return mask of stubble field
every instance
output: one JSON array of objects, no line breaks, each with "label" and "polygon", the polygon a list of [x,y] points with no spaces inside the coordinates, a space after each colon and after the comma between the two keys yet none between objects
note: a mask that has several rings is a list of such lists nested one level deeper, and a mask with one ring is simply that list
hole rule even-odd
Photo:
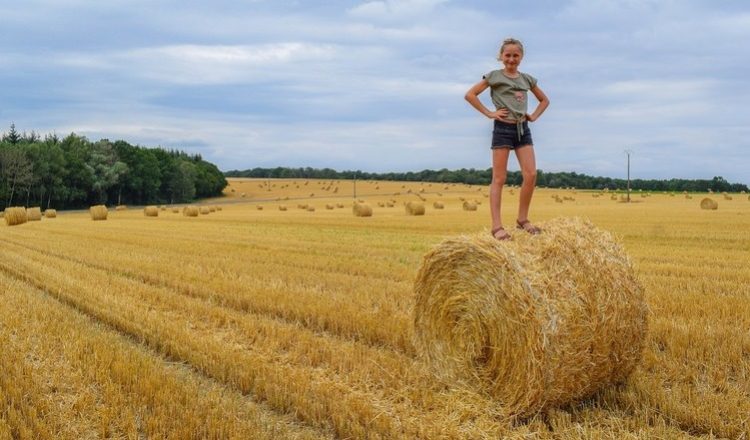
[{"label": "stubble field", "polygon": [[[177,438],[317,439],[322,438],[516,439],[633,438],[748,438],[750,434],[750,205],[747,195],[710,195],[720,204],[718,210],[700,210],[699,202],[704,195],[634,194],[633,203],[620,203],[607,193],[538,189],[532,207],[532,219],[540,222],[559,216],[580,216],[620,237],[643,285],[650,310],[649,329],[642,363],[626,385],[605,390],[585,401],[522,421],[508,419],[499,403],[486,396],[440,384],[416,357],[412,341],[412,284],[423,254],[447,236],[487,229],[489,217],[486,187],[421,183],[357,181],[357,197],[372,205],[373,217],[352,216],[352,181],[231,179],[224,198],[207,202],[223,209],[193,219],[167,209],[147,218],[140,209],[110,211],[108,220],[93,222],[85,212],[58,213],[58,217],[11,227],[0,225],[3,253],[0,262],[0,439]],[[506,188],[503,202],[506,227],[513,224],[519,191]],[[425,216],[406,216],[403,202],[425,200]],[[477,211],[463,211],[461,199],[482,201]],[[445,209],[433,209],[434,201],[443,201]]]}]

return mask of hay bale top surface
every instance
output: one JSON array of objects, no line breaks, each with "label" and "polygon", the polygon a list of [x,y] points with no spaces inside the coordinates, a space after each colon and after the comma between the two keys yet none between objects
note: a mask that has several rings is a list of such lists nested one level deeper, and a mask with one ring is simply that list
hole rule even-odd
[{"label": "hay bale top surface", "polygon": [[509,415],[528,416],[553,406],[562,405],[587,397],[606,386],[624,381],[640,360],[647,327],[647,310],[642,289],[635,276],[629,258],[613,236],[580,219],[561,218],[540,224],[544,233],[534,236],[522,233],[514,234],[512,241],[499,242],[486,233],[448,238],[425,255],[414,286],[416,296],[414,309],[415,345],[420,356],[441,381],[493,396]]}]

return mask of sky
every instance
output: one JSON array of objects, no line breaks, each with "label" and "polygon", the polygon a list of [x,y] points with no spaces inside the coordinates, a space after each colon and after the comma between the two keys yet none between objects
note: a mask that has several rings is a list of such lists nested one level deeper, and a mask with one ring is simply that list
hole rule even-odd
[{"label": "sky", "polygon": [[[631,151],[631,177],[649,179],[723,177],[731,182],[750,184],[750,80],[750,3],[745,1],[643,0],[494,1],[474,0],[263,1],[71,0],[0,1],[0,132],[15,124],[17,130],[66,135],[73,131],[94,141],[105,138],[144,146],[174,148],[201,155],[224,170],[283,166],[378,172],[491,167],[490,145],[492,122],[468,105],[463,94],[487,72],[502,67],[496,58],[500,41],[511,36],[523,41],[526,53],[519,69],[534,76],[552,104],[537,122],[531,123],[538,168],[548,172],[565,171],[620,178],[626,176],[626,150]],[[488,108],[492,105],[487,92],[479,96]],[[519,169],[513,159],[509,169]]]}]

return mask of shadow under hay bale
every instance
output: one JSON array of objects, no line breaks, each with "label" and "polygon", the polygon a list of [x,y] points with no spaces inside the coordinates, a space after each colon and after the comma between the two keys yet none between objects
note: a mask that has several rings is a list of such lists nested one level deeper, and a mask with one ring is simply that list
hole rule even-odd
[{"label": "shadow under hay bale", "polygon": [[705,198],[701,200],[700,205],[701,209],[708,210],[714,210],[718,209],[718,203],[714,200],[710,198]]},{"label": "shadow under hay bale", "polygon": [[527,417],[547,408],[566,404],[584,398],[605,387],[624,381],[640,361],[647,329],[647,307],[642,289],[625,252],[611,235],[580,219],[560,218],[542,224],[543,233],[538,235],[516,234],[512,242],[498,242],[487,233],[449,238],[426,254],[414,285],[416,297],[414,312],[415,344],[418,352],[440,380],[458,387],[467,387],[492,396],[511,415]]},{"label": "shadow under hay bale", "polygon": [[96,221],[107,220],[108,215],[108,211],[106,205],[95,205],[90,207],[90,215],[92,220]]},{"label": "shadow under hay bale", "polygon": [[27,222],[27,212],[26,208],[22,207],[9,207],[4,210],[4,219],[7,226],[13,226],[23,224]]},{"label": "shadow under hay bale", "polygon": [[41,209],[38,207],[31,207],[26,209],[27,217],[27,221],[41,221],[42,217]]}]

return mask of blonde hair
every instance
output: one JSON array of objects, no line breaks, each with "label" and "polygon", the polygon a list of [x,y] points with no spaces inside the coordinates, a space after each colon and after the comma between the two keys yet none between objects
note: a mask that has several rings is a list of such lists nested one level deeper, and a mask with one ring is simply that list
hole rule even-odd
[{"label": "blonde hair", "polygon": [[516,45],[518,46],[520,50],[522,55],[524,54],[524,49],[523,45],[520,40],[510,37],[511,38],[506,38],[502,43],[499,51],[497,57],[498,61],[502,59],[502,54],[507,45]]}]

